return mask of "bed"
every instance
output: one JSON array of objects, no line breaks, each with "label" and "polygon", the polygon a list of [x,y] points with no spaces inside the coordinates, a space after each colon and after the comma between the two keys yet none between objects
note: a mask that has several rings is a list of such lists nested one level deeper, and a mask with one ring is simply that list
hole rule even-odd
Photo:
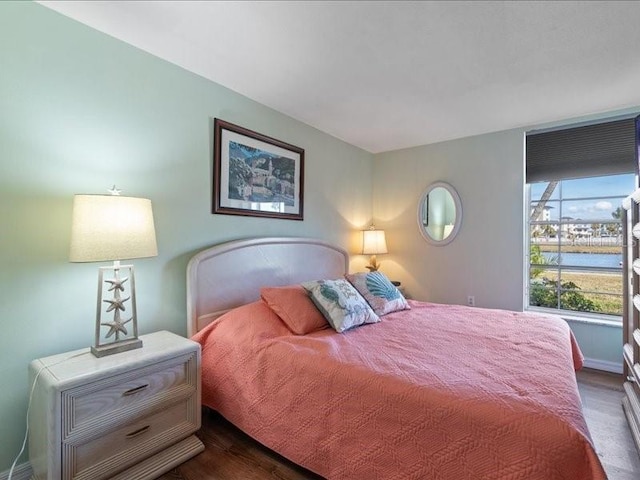
[{"label": "bed", "polygon": [[264,287],[292,286],[314,280],[343,278],[348,270],[348,254],[342,249],[322,241],[302,238],[262,238],[229,242],[201,251],[190,260],[187,271],[188,334],[202,345],[202,403],[215,410],[253,438],[292,461],[328,479],[422,479],[445,480],[511,479],[536,480],[595,480],[607,478],[592,444],[582,410],[574,372],[582,367],[582,355],[566,323],[557,317],[506,311],[408,301],[410,308],[386,314],[379,321],[339,333],[328,327],[300,335],[293,332],[284,315],[295,319],[299,311],[284,312],[260,297]]}]

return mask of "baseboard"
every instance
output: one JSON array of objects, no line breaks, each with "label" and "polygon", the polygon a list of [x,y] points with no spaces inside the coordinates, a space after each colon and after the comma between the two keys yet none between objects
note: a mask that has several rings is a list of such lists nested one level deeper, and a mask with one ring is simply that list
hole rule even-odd
[{"label": "baseboard", "polygon": [[623,374],[623,364],[621,363],[595,359],[585,358],[584,361],[584,366],[587,368],[609,372],[619,374]]},{"label": "baseboard", "polygon": [[[16,466],[12,474],[11,480],[29,480],[33,473],[30,465],[28,462]],[[8,477],[10,470],[0,473],[0,480],[8,480]]]}]

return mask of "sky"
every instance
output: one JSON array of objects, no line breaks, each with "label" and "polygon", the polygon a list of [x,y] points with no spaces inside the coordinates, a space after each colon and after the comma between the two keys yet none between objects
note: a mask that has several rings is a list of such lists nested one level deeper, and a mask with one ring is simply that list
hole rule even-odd
[{"label": "sky", "polygon": [[[612,214],[621,204],[622,199],[632,193],[635,188],[635,174],[623,174],[601,177],[567,180],[560,181],[546,206],[551,208],[551,220],[557,220],[560,215],[560,209],[562,209],[562,216],[591,221],[598,220],[604,221],[613,219]],[[532,206],[539,200],[549,182],[530,183]],[[579,198],[589,198],[589,200],[571,200]],[[559,201],[561,195],[563,200],[562,206]]]}]

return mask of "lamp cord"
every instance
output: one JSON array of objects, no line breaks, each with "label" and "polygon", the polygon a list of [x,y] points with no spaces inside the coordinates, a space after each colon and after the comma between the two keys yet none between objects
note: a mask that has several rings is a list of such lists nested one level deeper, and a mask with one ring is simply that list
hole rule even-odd
[{"label": "lamp cord", "polygon": [[73,358],[87,354],[89,352],[83,352],[64,358],[64,359],[49,365],[44,365],[40,367],[35,376],[30,391],[28,405],[26,416],[26,424],[25,433],[21,448],[12,464],[8,474],[7,480],[11,480],[14,470],[19,459],[24,452],[28,438],[29,432],[29,417],[33,396],[38,378],[42,372],[44,370],[67,361]]}]

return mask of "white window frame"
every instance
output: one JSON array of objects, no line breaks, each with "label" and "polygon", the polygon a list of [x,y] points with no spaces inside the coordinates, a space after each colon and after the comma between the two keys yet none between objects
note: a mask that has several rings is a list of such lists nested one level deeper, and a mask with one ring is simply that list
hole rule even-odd
[{"label": "white window frame", "polygon": [[[562,198],[562,180],[558,180],[559,195],[555,198],[551,197],[548,201],[559,204],[558,220],[540,221],[531,222],[531,210],[532,206],[531,189],[531,184],[526,183],[526,218],[525,227],[526,231],[525,270],[525,285],[524,300],[525,310],[559,315],[568,320],[617,326],[622,324],[622,316],[620,315],[561,309],[559,305],[560,297],[558,294],[558,308],[542,307],[528,304],[530,300],[531,262],[530,255],[532,242],[531,235],[532,225],[558,225],[558,255],[562,245],[562,224],[575,224],[575,222],[562,222],[562,206],[565,202],[589,200],[612,200],[620,204],[626,196],[607,196]],[[577,270],[610,272],[618,273],[618,269],[609,267],[587,267],[565,266],[566,270],[576,271]],[[556,268],[558,272],[558,287],[560,287],[560,280],[563,267],[560,263]],[[624,273],[620,268],[621,286],[619,296],[623,300],[622,282]],[[612,218],[610,222],[607,218],[607,223],[616,223],[621,224],[620,220]],[[581,289],[580,293],[596,293],[601,294],[604,292],[583,292]],[[589,222],[593,223],[605,223],[603,222]]]}]

